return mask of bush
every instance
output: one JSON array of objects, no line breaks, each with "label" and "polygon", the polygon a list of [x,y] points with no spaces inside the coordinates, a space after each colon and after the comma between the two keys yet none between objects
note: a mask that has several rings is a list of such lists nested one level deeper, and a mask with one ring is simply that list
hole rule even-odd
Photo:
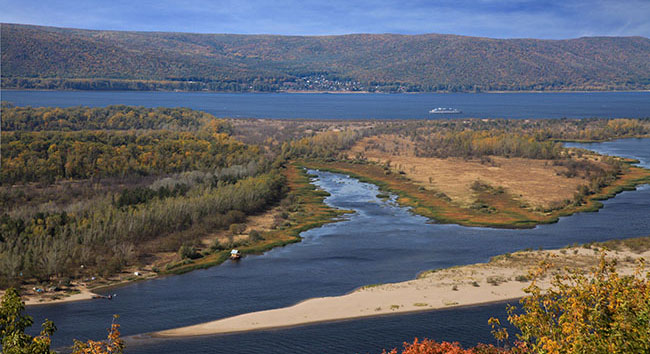
[{"label": "bush", "polygon": [[246,225],[244,224],[242,224],[234,223],[230,225],[229,230],[232,234],[233,235],[238,235],[243,233],[246,229]]},{"label": "bush", "polygon": [[200,258],[201,256],[198,252],[195,247],[183,244],[180,248],[178,252],[181,259],[193,259]]},{"label": "bush", "polygon": [[251,241],[258,241],[263,240],[263,237],[262,237],[260,232],[256,230],[251,230],[249,233],[249,237]]}]

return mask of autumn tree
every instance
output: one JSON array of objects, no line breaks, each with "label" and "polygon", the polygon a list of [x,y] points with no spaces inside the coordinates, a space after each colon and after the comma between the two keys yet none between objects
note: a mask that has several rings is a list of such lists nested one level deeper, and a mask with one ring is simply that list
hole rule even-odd
[{"label": "autumn tree", "polygon": [[[615,268],[615,262],[607,259],[603,251],[598,265],[589,275],[574,268],[553,276],[551,289],[544,291],[538,285],[538,280],[549,272],[549,263],[544,263],[534,272],[532,284],[525,290],[529,295],[521,300],[524,313],[518,313],[513,305],[508,308],[508,320],[521,332],[517,336],[519,352],[550,353],[650,353],[650,272],[642,275],[643,261],[633,275],[620,275]],[[504,328],[498,328],[495,333],[498,339],[506,340],[509,334]],[[498,324],[498,320],[491,319],[492,324]]]},{"label": "autumn tree", "polygon": [[86,342],[75,340],[72,354],[122,354],[125,347],[125,343],[120,337],[119,326],[116,322],[119,316],[115,315],[107,336],[106,341],[99,341],[89,340]]},{"label": "autumn tree", "polygon": [[389,352],[384,351],[383,354],[454,354],[506,354],[511,353],[508,349],[500,348],[490,345],[480,344],[472,348],[465,349],[457,342],[437,342],[433,340],[427,339],[420,340],[416,337],[412,343],[405,342],[403,345],[404,349],[400,352],[395,348]]}]

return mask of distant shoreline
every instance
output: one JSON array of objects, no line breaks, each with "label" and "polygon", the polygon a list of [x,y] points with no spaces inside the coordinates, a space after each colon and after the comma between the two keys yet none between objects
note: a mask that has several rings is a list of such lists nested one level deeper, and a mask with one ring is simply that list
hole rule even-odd
[{"label": "distant shoreline", "polygon": [[302,90],[272,91],[274,92],[260,91],[248,91],[244,92],[232,91],[186,90],[108,90],[101,89],[93,90],[65,89],[26,88],[7,88],[3,87],[1,91],[23,91],[46,92],[149,92],[182,93],[201,93],[224,94],[340,94],[344,95],[353,94],[368,94],[397,95],[402,94],[406,95],[433,94],[506,94],[529,93],[556,93],[560,94],[565,93],[650,93],[650,90],[514,90],[510,91],[506,90],[484,91],[475,92],[471,91],[460,91],[458,92],[444,91],[400,92],[381,92],[359,91],[324,91],[318,90],[314,91]]}]

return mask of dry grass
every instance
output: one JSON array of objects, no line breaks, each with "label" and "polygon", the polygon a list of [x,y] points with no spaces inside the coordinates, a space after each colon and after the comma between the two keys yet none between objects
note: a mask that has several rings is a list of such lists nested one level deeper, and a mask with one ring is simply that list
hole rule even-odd
[{"label": "dry grass", "polygon": [[452,200],[441,192],[429,190],[402,174],[389,172],[376,163],[328,162],[309,160],[300,163],[313,168],[348,174],[365,182],[376,184],[385,191],[389,191],[399,195],[398,202],[402,205],[412,207],[413,212],[432,219],[440,223],[455,223],[467,226],[481,226],[511,228],[529,228],[539,224],[557,222],[561,216],[567,216],[577,212],[596,211],[603,205],[598,201],[610,198],[623,190],[632,190],[639,184],[650,183],[650,170],[629,166],[625,166],[621,175],[610,185],[601,189],[598,193],[589,196],[579,205],[571,204],[549,211],[538,210],[520,201],[520,197],[509,192],[498,188],[482,187],[474,190],[477,202],[470,207],[466,207]]},{"label": "dry grass", "polygon": [[384,164],[389,162],[393,172],[403,171],[410,180],[427,189],[444,193],[462,206],[470,206],[478,197],[471,187],[472,183],[478,180],[493,187],[502,187],[522,202],[535,207],[547,208],[559,205],[566,199],[572,199],[577,187],[586,181],[581,177],[568,178],[558,174],[566,168],[559,166],[553,166],[552,161],[517,158],[491,157],[482,161],[478,159],[466,160],[459,158],[432,158],[414,157],[411,141],[393,136],[384,136],[363,139],[352,148],[349,154],[352,158],[362,152],[369,160]]}]

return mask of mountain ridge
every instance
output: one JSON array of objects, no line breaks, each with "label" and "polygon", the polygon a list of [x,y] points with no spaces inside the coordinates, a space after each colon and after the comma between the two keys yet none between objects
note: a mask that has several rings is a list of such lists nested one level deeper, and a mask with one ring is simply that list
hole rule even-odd
[{"label": "mountain ridge", "polygon": [[356,91],[385,92],[597,90],[650,90],[650,39],[643,37],[583,37],[571,39],[499,39],[448,34],[359,34],[315,36],[252,35],[88,30],[2,23],[2,88],[182,90],[243,91]]}]

